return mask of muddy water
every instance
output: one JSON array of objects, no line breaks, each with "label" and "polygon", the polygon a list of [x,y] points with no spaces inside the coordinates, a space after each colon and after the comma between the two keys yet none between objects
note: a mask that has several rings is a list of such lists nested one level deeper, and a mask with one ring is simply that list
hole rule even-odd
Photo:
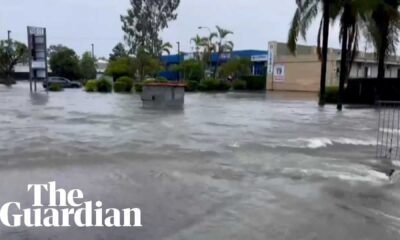
[{"label": "muddy water", "polygon": [[265,239],[400,239],[400,195],[398,185],[389,180],[374,157],[376,136],[377,114],[373,109],[351,109],[338,114],[333,107],[317,108],[314,95],[256,94],[239,93],[217,94],[188,94],[184,110],[166,111],[143,109],[138,95],[88,94],[80,90],[68,90],[58,93],[28,95],[28,85],[21,83],[10,89],[0,86],[0,204],[10,201],[18,201],[27,206],[32,203],[32,196],[26,193],[26,184],[54,181],[61,187],[82,189],[87,200],[102,200],[105,206],[119,208],[138,207],[142,209],[143,229],[82,229],[74,228],[54,229],[0,228],[0,239],[59,239],[63,240],[126,239],[221,239],[238,240]]}]

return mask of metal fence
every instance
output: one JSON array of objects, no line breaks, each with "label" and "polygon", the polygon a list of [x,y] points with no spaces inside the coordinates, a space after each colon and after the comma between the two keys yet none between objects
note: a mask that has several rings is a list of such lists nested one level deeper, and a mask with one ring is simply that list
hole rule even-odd
[{"label": "metal fence", "polygon": [[377,142],[376,153],[377,158],[381,159],[400,160],[400,101],[379,101],[378,104],[379,115],[378,126]]}]

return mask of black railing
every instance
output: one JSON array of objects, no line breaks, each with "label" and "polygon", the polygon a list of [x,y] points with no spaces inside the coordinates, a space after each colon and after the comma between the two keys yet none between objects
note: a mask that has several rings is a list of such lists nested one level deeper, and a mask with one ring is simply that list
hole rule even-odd
[{"label": "black railing", "polygon": [[400,160],[400,101],[379,101],[378,104],[379,117],[378,120],[378,126],[377,141],[376,154],[377,158],[382,159],[396,160]]}]

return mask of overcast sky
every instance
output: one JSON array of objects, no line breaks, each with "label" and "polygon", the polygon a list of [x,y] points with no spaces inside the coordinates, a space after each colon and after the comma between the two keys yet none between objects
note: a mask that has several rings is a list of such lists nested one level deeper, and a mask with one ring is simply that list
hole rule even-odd
[{"label": "overcast sky", "polygon": [[[130,4],[128,0],[1,0],[0,17],[0,38],[5,39],[7,35],[7,29],[12,31],[12,38],[26,42],[26,25],[47,27],[48,44],[62,44],[72,48],[80,54],[91,49],[91,43],[95,43],[95,51],[97,56],[103,56],[107,57],[111,50],[119,41],[123,41],[123,33],[121,29],[120,15],[125,13]],[[178,9],[178,19],[170,23],[168,28],[162,34],[163,39],[172,43],[176,52],[176,42],[180,40],[182,51],[191,51],[192,46],[189,39],[198,33],[204,35],[208,34],[208,30],[199,30],[197,26],[207,26],[213,29],[217,25],[231,30],[235,33],[230,39],[234,41],[236,50],[245,49],[255,49],[266,50],[268,41],[282,41],[286,42],[288,29],[295,9],[295,0],[181,0],[181,4]],[[307,44],[316,45],[317,26],[316,22],[311,28],[307,40]],[[330,37],[330,46],[339,47],[337,32],[337,27],[333,27]]]}]

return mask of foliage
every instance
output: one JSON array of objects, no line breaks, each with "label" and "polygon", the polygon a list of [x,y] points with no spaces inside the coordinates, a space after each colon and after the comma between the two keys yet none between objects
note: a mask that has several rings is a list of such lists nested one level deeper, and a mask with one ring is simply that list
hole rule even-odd
[{"label": "foliage", "polygon": [[215,67],[214,73],[214,77],[216,77],[217,73],[217,69],[219,64],[220,58],[223,53],[228,53],[233,51],[234,43],[231,41],[224,40],[231,34],[233,34],[233,32],[229,30],[216,26],[217,31],[216,33],[212,33],[210,37],[212,39],[214,35],[218,39],[215,45],[216,45],[217,53],[217,63]]},{"label": "foliage", "polygon": [[378,78],[380,79],[384,78],[385,74],[385,60],[388,55],[392,54],[396,54],[396,46],[398,42],[400,22],[400,14],[398,10],[400,3],[398,0],[380,0],[378,4],[374,6],[373,11],[370,17],[367,21],[367,27],[368,29],[367,36],[373,43],[375,47],[377,53],[378,61]]},{"label": "foliage", "polygon": [[162,1],[156,0],[130,0],[131,8],[128,10],[126,15],[121,16],[121,20],[123,24],[122,29],[125,33],[125,39],[130,49],[130,53],[138,53],[140,49],[145,49],[151,56],[157,56],[163,44],[159,34],[162,30],[168,27],[168,22],[176,19],[177,17],[176,11],[180,3],[180,0],[166,0]]},{"label": "foliage", "polygon": [[181,64],[173,66],[171,69],[172,71],[179,72],[183,75],[183,79],[191,81],[189,80],[199,81],[203,79],[204,75],[204,69],[202,63],[193,59],[189,60],[187,60],[182,62]]},{"label": "foliage", "polygon": [[109,56],[109,60],[112,61],[114,61],[118,59],[119,58],[124,58],[129,56],[127,51],[123,43],[118,43],[112,50],[112,52]]},{"label": "foliage", "polygon": [[193,92],[197,91],[199,86],[199,82],[197,81],[190,80],[192,81],[188,81],[186,84],[185,91],[189,92]]},{"label": "foliage", "polygon": [[112,76],[115,80],[121,77],[126,76],[132,76],[133,78],[135,71],[135,67],[134,60],[128,57],[119,57],[121,58],[117,58],[109,63],[105,72],[106,75]]},{"label": "foliage", "polygon": [[138,70],[139,76],[139,80],[142,81],[144,80],[146,76],[150,77],[154,77],[160,72],[163,70],[163,66],[159,58],[155,57],[154,57],[143,49],[140,49],[137,54],[135,59],[135,63],[134,63]]},{"label": "foliage", "polygon": [[160,76],[159,75],[156,79],[157,82],[162,83],[168,83],[169,82],[167,78]]},{"label": "foliage", "polygon": [[117,91],[117,84],[118,86],[118,87],[122,87],[122,84],[124,87],[122,91],[125,92],[131,92],[133,85],[133,80],[131,78],[127,77],[121,77],[119,78],[118,78],[114,86],[115,87],[115,91]]},{"label": "foliage", "polygon": [[240,76],[250,75],[251,73],[251,60],[248,58],[234,58],[236,59],[232,59],[225,63],[221,65],[219,69],[219,73],[220,77],[225,78],[229,77],[227,76],[232,76],[233,78],[234,79],[242,77]]},{"label": "foliage", "polygon": [[10,40],[10,47],[7,40],[1,40],[0,43],[0,76],[5,77],[7,81],[6,84],[11,84],[10,77],[14,70],[15,65],[19,63],[26,62],[27,60],[28,54],[28,50],[25,44],[15,41]]},{"label": "foliage", "polygon": [[92,79],[96,78],[97,72],[96,66],[96,62],[94,58],[92,56],[90,52],[85,52],[82,57],[80,61],[80,68],[81,74],[84,80]]},{"label": "foliage", "polygon": [[63,88],[61,84],[54,83],[56,84],[50,84],[50,85],[48,89],[48,90],[54,92],[58,92],[63,91]]},{"label": "foliage", "polygon": [[114,83],[114,91],[118,93],[129,92],[131,91],[126,91],[127,87],[127,84],[126,83],[121,81],[118,81]]},{"label": "foliage", "polygon": [[198,90],[203,91],[228,91],[231,87],[231,86],[228,82],[213,78],[211,78],[201,81],[198,87]]},{"label": "foliage", "polygon": [[97,80],[90,80],[86,82],[85,87],[85,91],[89,92],[93,92],[97,91]]},{"label": "foliage", "polygon": [[55,48],[54,52],[51,53],[50,58],[49,64],[52,71],[55,75],[67,78],[73,80],[80,79],[81,76],[80,71],[79,63],[79,59],[75,51],[69,48],[60,45]]},{"label": "foliage", "polygon": [[338,99],[339,87],[335,86],[329,86],[331,87],[326,87],[325,102],[330,103],[337,103]]},{"label": "foliage", "polygon": [[113,86],[111,82],[105,78],[103,78],[99,79],[96,83],[96,88],[98,92],[104,93],[108,93],[112,92]]},{"label": "foliage", "polygon": [[135,91],[135,92],[140,93],[143,91],[143,83],[137,83],[134,85]]},{"label": "foliage", "polygon": [[266,88],[266,78],[263,76],[244,76],[240,79],[246,82],[247,89],[250,90],[265,90]]},{"label": "foliage", "polygon": [[161,39],[156,46],[154,53],[156,53],[153,55],[158,56],[162,56],[163,53],[165,53],[169,55],[170,55],[170,51],[173,47],[171,43],[167,42],[163,42]]},{"label": "foliage", "polygon": [[247,88],[247,83],[245,81],[241,80],[237,80],[233,82],[233,89],[236,90],[246,90]]}]

